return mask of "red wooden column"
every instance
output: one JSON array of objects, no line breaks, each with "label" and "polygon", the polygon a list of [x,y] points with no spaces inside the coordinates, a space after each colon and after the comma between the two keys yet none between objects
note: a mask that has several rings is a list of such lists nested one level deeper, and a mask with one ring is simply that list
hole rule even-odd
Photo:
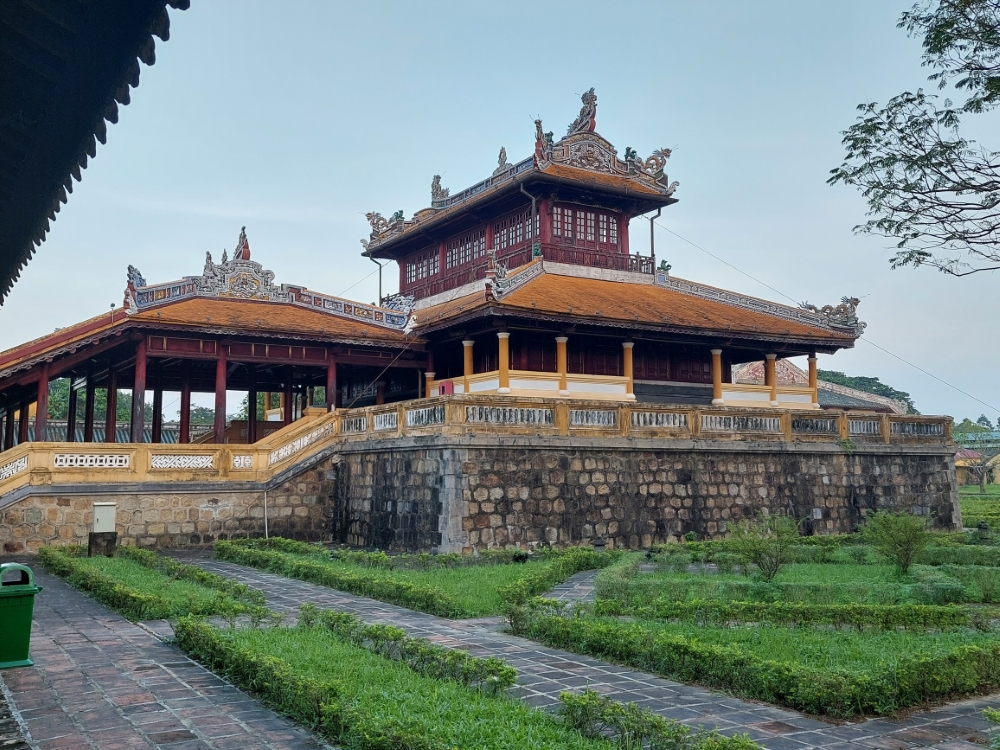
[{"label": "red wooden column", "polygon": [[162,436],[162,421],[163,391],[157,382],[154,386],[152,426],[151,443],[160,443]]},{"label": "red wooden column", "polygon": [[285,368],[285,378],[283,400],[283,421],[284,425],[288,425],[292,423],[294,410],[293,399],[293,371],[291,367]]},{"label": "red wooden column", "polygon": [[216,370],[215,389],[214,441],[217,445],[223,443],[225,439],[226,401],[227,350],[227,346],[220,342],[218,349],[218,354]]},{"label": "red wooden column", "polygon": [[38,382],[35,422],[35,431],[34,429],[35,442],[43,442],[47,440],[47,421],[48,399],[49,371],[48,363],[44,363],[42,367]]},{"label": "red wooden column", "polygon": [[19,412],[18,437],[18,444],[24,443],[28,441],[29,431],[29,402],[26,395],[22,400]]},{"label": "red wooden column", "polygon": [[622,254],[629,255],[629,237],[628,233],[629,221],[628,216],[624,213],[622,213],[617,216],[618,224],[619,246]]},{"label": "red wooden column", "polygon": [[117,441],[116,429],[117,411],[117,373],[113,366],[110,366],[108,376],[107,395],[106,402],[107,404],[105,426],[105,442],[113,443]]},{"label": "red wooden column", "polygon": [[145,398],[147,367],[147,339],[144,335],[137,345],[134,379],[132,393],[132,400],[130,434],[130,443],[143,443]]},{"label": "red wooden column", "polygon": [[256,367],[249,364],[250,386],[248,393],[248,411],[247,434],[247,440],[248,444],[254,444],[257,440],[257,392]]},{"label": "red wooden column", "polygon": [[539,242],[546,244],[551,242],[551,201],[542,197],[537,203],[537,209],[539,217],[539,234],[537,238]]},{"label": "red wooden column", "polygon": [[186,444],[190,442],[190,416],[191,394],[190,371],[190,361],[184,361],[182,368],[182,384],[180,410],[179,431],[179,443]]},{"label": "red wooden column", "polygon": [[75,442],[76,438],[76,429],[78,398],[78,388],[74,387],[74,383],[72,377],[70,379],[68,398],[67,419],[67,425],[65,438],[67,442]]},{"label": "red wooden column", "polygon": [[335,410],[337,388],[336,367],[336,359],[331,353],[328,359],[325,390],[326,398],[326,407],[329,412]]},{"label": "red wooden column", "polygon": [[84,415],[84,442],[93,442],[93,436],[95,405],[95,384],[90,372],[86,377]]},{"label": "red wooden column", "polygon": [[9,404],[7,408],[7,413],[4,425],[3,450],[8,450],[14,446],[15,433],[14,428],[14,416],[15,410],[12,405]]}]

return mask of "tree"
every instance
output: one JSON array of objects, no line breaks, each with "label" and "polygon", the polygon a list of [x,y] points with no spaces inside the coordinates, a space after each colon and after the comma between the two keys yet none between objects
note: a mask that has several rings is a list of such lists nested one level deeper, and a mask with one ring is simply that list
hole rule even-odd
[{"label": "tree", "polygon": [[900,572],[905,574],[920,552],[930,543],[931,535],[927,530],[925,520],[921,517],[903,512],[896,513],[885,511],[879,511],[868,516],[862,531],[862,538],[874,547],[881,554],[897,567]]},{"label": "tree", "polygon": [[[57,421],[64,421],[68,419],[69,392],[70,386],[69,378],[57,378],[50,381],[49,386],[49,407],[47,413],[48,418]],[[116,404],[116,422],[131,422],[131,392],[118,390]],[[94,394],[94,421],[99,424],[104,422],[107,409],[107,388],[96,388]],[[81,390],[78,394],[77,411],[77,422],[82,424],[85,394]],[[146,424],[151,424],[152,416],[152,405],[149,398],[144,405],[144,418]]]},{"label": "tree", "polygon": [[989,419],[982,415],[975,423],[966,417],[960,424],[953,424],[952,436],[961,449],[956,458],[962,461],[967,472],[979,484],[980,494],[986,494],[986,488],[991,472],[991,462],[1000,452],[1000,430],[993,431]]},{"label": "tree", "polygon": [[190,409],[190,424],[214,424],[214,408],[192,405]]},{"label": "tree", "polygon": [[744,566],[751,564],[756,565],[764,581],[771,581],[779,571],[781,567],[792,560],[792,547],[798,540],[798,522],[792,517],[767,515],[741,521],[732,530],[730,539],[733,550]]},{"label": "tree", "polygon": [[922,0],[900,18],[898,25],[911,36],[923,36],[923,65],[935,70],[929,78],[941,88],[951,85],[966,100],[957,106],[932,94],[905,92],[889,100],[883,108],[874,102],[859,105],[860,117],[842,134],[846,156],[841,166],[831,171],[830,184],[842,183],[858,187],[868,202],[868,221],[854,228],[859,233],[880,235],[895,240],[897,251],[891,259],[891,268],[929,266],[957,277],[1000,268],[1000,154],[959,136],[962,116],[986,112],[1000,104],[1000,0]]},{"label": "tree", "polygon": [[909,393],[901,391],[881,382],[878,377],[854,376],[848,376],[841,372],[820,369],[817,374],[820,380],[889,398],[901,402],[906,405],[908,413],[913,414],[919,413],[915,408],[913,401]]}]

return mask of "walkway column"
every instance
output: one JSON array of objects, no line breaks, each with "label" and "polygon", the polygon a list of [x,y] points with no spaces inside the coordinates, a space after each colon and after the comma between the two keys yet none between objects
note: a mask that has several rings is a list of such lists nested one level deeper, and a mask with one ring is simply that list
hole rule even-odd
[{"label": "walkway column", "polygon": [[35,426],[34,434],[35,442],[43,442],[47,441],[47,419],[48,403],[49,367],[47,362],[42,367],[38,382],[38,389],[36,405]]},{"label": "walkway column", "polygon": [[185,444],[190,443],[190,417],[191,395],[190,370],[190,361],[185,361],[182,366],[182,380],[180,402],[179,431],[179,443]]},{"label": "walkway column", "polygon": [[154,384],[153,409],[151,431],[151,443],[162,443],[162,423],[163,391],[158,382]]},{"label": "walkway column", "polygon": [[510,394],[509,377],[509,365],[510,361],[509,348],[509,332],[500,332],[497,334],[499,341],[499,357],[498,361],[499,377],[499,381],[498,394]]},{"label": "walkway column", "polygon": [[812,401],[814,406],[819,406],[818,397],[818,383],[817,360],[816,352],[812,352],[808,358],[808,368],[809,386],[812,391]]},{"label": "walkway column", "polygon": [[336,407],[337,377],[336,376],[336,361],[331,353],[327,368],[325,390],[326,397],[325,404],[328,412],[334,411]]},{"label": "walkway column", "polygon": [[93,435],[95,408],[95,383],[93,378],[89,372],[86,376],[84,412],[84,431],[83,436],[84,442],[88,443],[93,442]]},{"label": "walkway column", "polygon": [[463,353],[464,357],[464,393],[469,393],[470,385],[469,379],[474,373],[473,350],[474,340],[463,340],[462,342],[464,349]]},{"label": "walkway column", "polygon": [[427,371],[425,374],[425,394],[427,398],[432,397],[433,393],[431,392],[435,385],[435,380],[436,372],[431,371]]},{"label": "walkway column", "polygon": [[285,374],[284,392],[281,399],[281,406],[283,410],[283,424],[287,426],[292,423],[293,419],[293,372],[291,367],[285,367]]},{"label": "walkway column", "polygon": [[216,366],[215,391],[214,438],[215,444],[223,444],[225,439],[226,402],[227,350],[226,346],[220,342],[218,346],[218,354]]},{"label": "walkway column", "polygon": [[624,375],[627,379],[627,398],[634,400],[633,357],[634,342],[622,342],[624,359],[623,363],[624,367]]},{"label": "walkway column", "polygon": [[722,349],[711,349],[712,361],[713,396],[712,405],[723,405],[724,401],[722,395]]},{"label": "walkway column", "polygon": [[385,382],[380,381],[375,384],[376,392],[376,398],[375,405],[383,405],[385,402]]},{"label": "walkway column", "polygon": [[78,399],[78,389],[74,387],[74,382],[72,377],[70,377],[68,397],[67,418],[67,425],[65,438],[66,442],[76,442],[76,427]]},{"label": "walkway column", "polygon": [[137,345],[134,379],[132,393],[132,401],[130,439],[131,443],[144,443],[144,413],[147,366],[147,338],[144,336]]},{"label": "walkway column", "polygon": [[107,393],[106,401],[105,442],[113,443],[117,442],[117,436],[116,432],[117,424],[117,373],[113,366],[109,366]]},{"label": "walkway column", "polygon": [[568,337],[564,336],[557,336],[555,339],[557,346],[557,372],[559,375],[559,396],[569,396],[568,383],[567,345]]},{"label": "walkway column", "polygon": [[765,370],[765,385],[770,387],[770,406],[778,406],[777,394],[776,371],[776,353],[766,353]]}]

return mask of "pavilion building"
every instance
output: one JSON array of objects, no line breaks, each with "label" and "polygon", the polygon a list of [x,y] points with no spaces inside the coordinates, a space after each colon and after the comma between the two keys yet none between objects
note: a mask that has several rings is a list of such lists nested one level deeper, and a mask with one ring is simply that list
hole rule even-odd
[{"label": "pavilion building", "polygon": [[[150,284],[131,266],[123,306],[0,354],[0,540],[6,553],[86,539],[90,503],[117,497],[121,539],[146,546],[182,546],[261,532],[401,550],[469,551],[497,546],[567,545],[596,540],[633,549],[695,533],[707,539],[724,535],[732,521],[765,510],[802,519],[805,534],[853,531],[869,508],[891,507],[931,516],[943,528],[960,525],[949,418],[905,414],[857,396],[819,387],[816,356],[852,347],[864,328],[851,297],[836,305],[791,307],[674,277],[654,253],[652,221],[679,201],[665,170],[670,151],[660,148],[644,159],[628,146],[622,155],[596,131],[596,97],[591,89],[566,135],[557,140],[536,121],[533,154],[511,164],[502,148],[493,175],[453,195],[433,177],[430,206],[410,216],[370,214],[364,256],[399,264],[399,292],[370,305],[283,283],[251,257],[246,233],[218,264],[208,254],[201,274]],[[214,426],[204,435],[191,430],[191,400],[194,393],[214,394]],[[67,414],[50,421],[49,396],[55,378],[69,381]],[[227,423],[227,390],[248,393],[246,419]],[[639,253],[629,225],[639,216],[650,220],[649,253]],[[131,419],[125,431],[116,422],[118,389],[132,390]],[[164,433],[164,395],[180,402],[179,425]],[[786,358],[806,356],[809,367],[792,378]],[[108,401],[103,428],[96,423],[99,393]]]}]

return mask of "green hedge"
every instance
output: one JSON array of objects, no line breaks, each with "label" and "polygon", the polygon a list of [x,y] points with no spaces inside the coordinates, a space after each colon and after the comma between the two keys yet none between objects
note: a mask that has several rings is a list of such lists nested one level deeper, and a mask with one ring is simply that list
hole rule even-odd
[{"label": "green hedge", "polygon": [[743,697],[781,704],[809,713],[842,717],[870,714],[886,714],[901,708],[983,692],[1000,687],[1000,642],[988,646],[964,645],[942,655],[899,658],[893,668],[871,673],[856,673],[841,669],[820,670],[798,664],[766,660],[739,648],[706,644],[693,639],[661,632],[638,623],[583,617],[563,617],[546,613],[547,606],[540,604],[527,616],[521,634],[550,646],[597,657],[686,682],[694,682],[728,690]]},{"label": "green hedge", "polygon": [[921,605],[813,604],[778,602],[773,603],[708,600],[695,600],[680,602],[661,600],[644,607],[625,607],[618,600],[606,599],[595,602],[595,614],[612,616],[629,615],[641,618],[651,618],[717,624],[744,624],[757,623],[781,626],[808,626],[825,625],[837,627],[847,626],[863,630],[868,627],[884,630],[903,628],[909,630],[943,629],[972,626],[985,629],[993,612],[951,605],[947,606]]},{"label": "green hedge", "polygon": [[402,628],[381,624],[367,625],[357,617],[348,613],[320,609],[310,604],[300,607],[299,624],[305,627],[322,626],[349,642],[384,657],[399,660],[421,675],[438,679],[450,679],[473,689],[492,695],[501,694],[516,683],[517,671],[497,657],[479,658],[460,650],[446,648],[422,639],[408,636]]},{"label": "green hedge", "polygon": [[636,704],[615,701],[588,688],[582,693],[562,692],[559,697],[560,704],[556,712],[564,721],[587,737],[600,738],[612,733],[619,747],[626,750],[648,747],[652,750],[753,750],[761,748],[745,734],[729,737],[724,736],[715,731],[689,728],[676,721],[666,719]]},{"label": "green hedge", "polygon": [[[282,638],[298,638],[297,645],[315,647],[311,668],[292,667],[299,661],[281,659],[268,650],[266,638],[253,643],[250,631],[235,631],[220,631],[195,618],[183,618],[175,629],[177,644],[192,657],[296,721],[311,728],[346,750],[452,750],[475,747],[481,750],[518,750],[537,747],[549,750],[612,750],[609,741],[588,739],[547,714],[506,697],[493,697],[446,680],[437,680],[410,673],[406,667],[364,652],[336,637],[333,643],[321,640],[318,628],[294,628]],[[328,665],[316,669],[317,655],[330,654]]]},{"label": "green hedge", "polygon": [[515,548],[488,550],[472,555],[449,553],[432,555],[427,553],[390,555],[382,551],[353,550],[346,548],[335,548],[331,550],[321,545],[276,537],[267,539],[257,538],[232,541],[236,545],[255,549],[279,551],[294,554],[318,555],[363,567],[387,570],[425,570],[442,569],[480,565],[499,565],[526,562],[530,559],[546,559],[559,556],[560,551],[544,549],[531,553]]},{"label": "green hedge", "polygon": [[305,556],[298,557],[287,553],[254,548],[245,544],[238,544],[227,541],[218,541],[215,546],[215,557],[222,560],[250,566],[289,577],[444,617],[460,617],[464,614],[462,606],[446,593],[436,588],[381,576],[375,571],[362,573],[340,570]]},{"label": "green hedge", "polygon": [[[81,563],[82,547],[44,547],[39,550],[39,556],[45,568],[98,601],[133,621],[172,618],[188,614],[205,615],[222,615],[232,619],[244,613],[256,620],[266,617],[267,611],[255,603],[263,596],[246,587],[239,591],[245,602],[234,598],[231,587],[226,586],[217,590],[213,598],[202,604],[192,602],[182,605],[149,591],[142,591],[127,585],[99,569]],[[193,583],[198,583],[196,569],[188,570],[193,566],[178,566],[183,570],[176,570],[177,577],[185,577]],[[151,559],[143,557],[144,562],[137,563],[150,568]],[[123,557],[134,560],[130,553],[126,552]],[[164,585],[170,581],[164,573]],[[158,566],[152,568],[162,573]]]}]

